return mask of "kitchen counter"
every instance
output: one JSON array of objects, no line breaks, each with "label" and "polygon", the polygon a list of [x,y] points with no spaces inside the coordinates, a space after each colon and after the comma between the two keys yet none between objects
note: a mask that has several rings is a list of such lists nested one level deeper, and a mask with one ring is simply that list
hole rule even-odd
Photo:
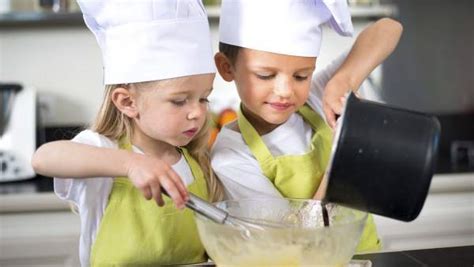
[{"label": "kitchen counter", "polygon": [[[474,265],[474,246],[464,246],[460,247],[450,247],[430,249],[393,252],[358,255],[355,256],[348,266],[353,267],[359,266],[388,267],[417,267],[421,266],[438,267],[445,267],[449,266],[464,267],[462,266],[471,267]],[[210,262],[205,264],[185,265],[180,266],[216,266]],[[366,262],[370,260],[370,264]]]},{"label": "kitchen counter", "polygon": [[[48,210],[68,209],[69,207],[67,203],[57,198],[53,192],[53,179],[48,177],[38,176],[30,180],[6,183],[0,183],[0,212],[16,212]],[[452,174],[434,174],[430,188],[430,195],[436,194],[457,193],[470,192],[474,194],[474,173],[454,173]]]},{"label": "kitchen counter", "polygon": [[[447,246],[461,246],[474,245],[474,173],[457,173],[453,174],[435,174],[431,184],[429,194],[422,210],[417,219],[409,223],[395,220],[375,215],[374,218],[380,238],[383,244],[383,251],[387,252],[404,250],[423,249]],[[60,200],[53,192],[53,179],[46,177],[38,177],[31,180],[0,184],[0,214],[12,216],[16,214],[24,216],[48,212],[65,212],[70,213],[71,208],[68,202]],[[58,228],[63,227],[59,224]],[[79,220],[76,218],[70,220]]]},{"label": "kitchen counter", "polygon": [[[408,223],[393,220],[378,216],[374,216],[384,250],[376,254],[357,255],[354,259],[371,260],[373,266],[474,266],[474,173],[458,173],[456,174],[436,174],[433,178],[429,194],[421,214],[415,221]],[[51,267],[54,262],[58,266],[78,266],[78,242],[80,227],[79,215],[72,213],[68,203],[59,199],[53,192],[53,179],[46,177],[37,177],[28,181],[4,183],[0,185],[0,266],[9,266],[10,262],[19,265],[31,265],[38,262]]]},{"label": "kitchen counter", "polygon": [[463,267],[461,266],[472,267],[474,264],[474,246],[463,246],[459,247],[450,247],[429,249],[402,251],[359,255],[355,255],[354,259],[360,259],[369,260],[372,262],[372,266],[376,267],[380,266],[385,267],[397,267],[401,266],[406,267],[413,267],[424,266],[435,267],[440,266],[444,267],[449,266]]},{"label": "kitchen counter", "polygon": [[53,178],[39,176],[29,180],[0,184],[0,213],[46,211],[51,211],[66,210],[70,209],[68,203],[59,199],[53,192]]}]

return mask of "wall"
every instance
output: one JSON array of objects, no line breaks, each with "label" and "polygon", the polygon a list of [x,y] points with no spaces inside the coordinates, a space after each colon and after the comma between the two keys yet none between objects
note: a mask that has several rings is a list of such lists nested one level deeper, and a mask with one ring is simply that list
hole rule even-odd
[{"label": "wall", "polygon": [[[41,102],[48,104],[48,109],[44,117],[46,125],[61,125],[84,124],[92,121],[99,107],[102,97],[102,67],[100,51],[92,34],[82,25],[69,26],[23,27],[0,28],[0,81],[14,81],[33,86],[38,90]],[[350,48],[354,39],[340,37],[331,30],[325,29],[324,40],[317,66],[318,70],[326,65],[342,51]],[[210,98],[212,110],[217,111],[229,106],[236,107],[238,103],[238,97],[233,84],[224,82],[219,76],[215,82],[213,94]],[[218,22],[214,18],[211,22],[211,31],[215,51],[217,51],[218,39]],[[354,24],[356,35],[371,21],[358,19]]]},{"label": "wall", "polygon": [[0,81],[16,81],[33,86],[39,91],[40,98],[46,98],[51,108],[46,119],[46,124],[78,124],[90,121],[96,112],[101,100],[102,77],[101,56],[93,36],[82,27],[68,27],[64,28],[44,28],[1,30],[0,35],[0,59]]},{"label": "wall", "polygon": [[468,112],[474,112],[474,33],[473,29],[474,21],[474,0],[459,0],[451,1],[437,0],[423,1],[389,0],[398,6],[400,20],[404,26],[404,33],[397,49],[390,59],[384,65],[384,76],[382,96],[385,101],[389,103],[411,109],[438,114]]}]

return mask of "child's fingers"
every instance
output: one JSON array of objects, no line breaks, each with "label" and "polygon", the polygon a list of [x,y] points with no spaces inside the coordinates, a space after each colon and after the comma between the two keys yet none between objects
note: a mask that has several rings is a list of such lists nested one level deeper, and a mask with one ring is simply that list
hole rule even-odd
[{"label": "child's fingers", "polygon": [[318,189],[313,198],[317,200],[323,200],[325,197],[327,186],[327,185],[328,180],[327,173],[325,173]]},{"label": "child's fingers", "polygon": [[345,99],[343,102],[341,97],[340,101],[335,101],[326,103],[323,105],[323,109],[329,124],[333,130],[336,126],[336,116],[341,114],[343,110],[343,107],[345,103]]},{"label": "child's fingers", "polygon": [[169,169],[171,170],[168,172],[170,178],[172,179],[176,186],[182,198],[186,201],[190,200],[189,199],[187,187],[185,185],[182,180],[176,172],[173,169]]},{"label": "child's fingers", "polygon": [[173,201],[178,209],[180,209],[184,208],[184,200],[179,191],[176,185],[173,180],[166,176],[161,176],[160,182],[162,187],[164,188],[169,196]]},{"label": "child's fingers", "polygon": [[341,108],[342,110],[342,106],[346,104],[345,103],[347,99],[347,98],[348,97],[344,96],[340,98]]},{"label": "child's fingers", "polygon": [[323,110],[325,114],[327,121],[330,127],[333,128],[335,127],[336,119],[335,120],[335,115],[332,110],[328,105],[324,104],[323,106]]},{"label": "child's fingers", "polygon": [[151,191],[151,188],[148,186],[144,186],[146,187],[142,187],[141,190],[142,191],[145,198],[145,199],[149,200],[152,199],[153,195]]},{"label": "child's fingers", "polygon": [[159,181],[155,179],[154,179],[150,181],[150,185],[153,197],[153,198],[160,207],[165,205],[163,204],[165,204],[161,194],[161,189]]}]

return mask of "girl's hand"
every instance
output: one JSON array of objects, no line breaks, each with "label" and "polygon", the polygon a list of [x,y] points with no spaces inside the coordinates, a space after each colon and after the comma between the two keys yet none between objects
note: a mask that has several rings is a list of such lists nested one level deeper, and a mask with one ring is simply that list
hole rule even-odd
[{"label": "girl's hand", "polygon": [[136,153],[133,153],[127,167],[127,174],[129,178],[136,187],[141,190],[144,196],[147,200],[154,199],[160,207],[164,205],[164,201],[162,197],[162,190],[165,190],[173,201],[178,209],[184,208],[185,204],[188,199],[188,195],[186,187],[179,176],[177,174],[169,165],[163,161],[153,157]]},{"label": "girl's hand", "polygon": [[[351,90],[351,86],[349,80],[344,78],[340,76],[335,76],[330,79],[325,88],[323,96],[323,109],[328,123],[331,128],[335,129],[336,125],[336,116],[341,115],[346,101],[347,96]],[[358,96],[357,92],[354,93]]]}]

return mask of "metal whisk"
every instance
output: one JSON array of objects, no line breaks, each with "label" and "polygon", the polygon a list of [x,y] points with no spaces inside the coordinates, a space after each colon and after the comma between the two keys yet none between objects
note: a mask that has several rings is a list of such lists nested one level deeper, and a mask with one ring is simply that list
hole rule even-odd
[{"label": "metal whisk", "polygon": [[235,227],[240,227],[246,229],[264,230],[266,227],[275,228],[285,228],[289,226],[289,225],[282,222],[275,222],[266,220],[246,218],[242,217],[238,217],[231,215],[227,212],[213,205],[193,194],[189,192],[189,200],[185,205],[189,208],[198,213],[204,216],[217,223],[231,225]]}]

